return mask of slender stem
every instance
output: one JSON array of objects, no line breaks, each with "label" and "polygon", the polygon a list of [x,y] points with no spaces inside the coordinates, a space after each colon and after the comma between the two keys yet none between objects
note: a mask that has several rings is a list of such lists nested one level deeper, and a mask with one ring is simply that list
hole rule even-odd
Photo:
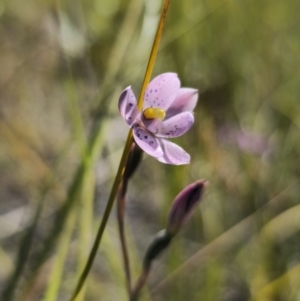
[{"label": "slender stem", "polygon": [[133,289],[132,290],[129,301],[137,301],[139,296],[139,294],[141,290],[145,284],[147,280],[150,270],[150,268],[146,270],[143,270],[142,274],[139,277]]},{"label": "slender stem", "polygon": [[125,200],[128,181],[124,176],[123,179],[119,188],[119,192],[117,200],[117,216],[121,246],[122,251],[124,268],[125,272],[127,289],[128,290],[128,294],[130,297],[131,289],[131,278],[130,267],[129,258],[128,254],[126,241],[125,236],[124,217],[125,205]]},{"label": "slender stem", "polygon": [[141,110],[143,105],[143,99],[146,88],[150,80],[156,56],[164,25],[167,12],[170,0],[164,0],[162,11],[160,18],[160,19],[156,34],[152,48],[145,75],[143,83],[138,101],[138,106],[139,110]]},{"label": "slender stem", "polygon": [[80,277],[75,290],[70,300],[74,301],[81,289],[87,277],[92,265],[97,253],[99,245],[110,214],[121,180],[122,176],[124,172],[124,167],[126,163],[129,153],[132,141],[132,130],[130,130],[127,139],[123,153],[119,166],[112,188],[102,220],[97,233],[95,240],[88,259],[84,269]]},{"label": "slender stem", "polygon": [[[127,140],[125,146],[119,166],[105,210],[102,221],[101,222],[93,245],[88,259],[84,269],[81,275],[77,284],[74,292],[70,300],[74,301],[76,297],[80,291],[87,277],[97,253],[103,234],[105,228],[112,208],[118,191],[119,186],[121,182],[127,160],[128,158],[133,135],[132,134],[132,130],[130,130],[128,134]],[[170,0],[164,0],[163,7],[159,23],[155,38],[148,63],[139,98],[138,102],[138,106],[141,111],[143,103],[143,97],[147,86],[150,80],[159,44]]]}]

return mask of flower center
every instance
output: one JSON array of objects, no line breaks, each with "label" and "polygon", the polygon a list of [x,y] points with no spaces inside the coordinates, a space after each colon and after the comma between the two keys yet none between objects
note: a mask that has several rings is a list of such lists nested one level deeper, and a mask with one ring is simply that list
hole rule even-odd
[{"label": "flower center", "polygon": [[166,113],[165,110],[164,110],[160,108],[155,108],[149,107],[151,108],[146,108],[143,112],[143,114],[146,119],[157,119],[161,121],[165,118]]}]

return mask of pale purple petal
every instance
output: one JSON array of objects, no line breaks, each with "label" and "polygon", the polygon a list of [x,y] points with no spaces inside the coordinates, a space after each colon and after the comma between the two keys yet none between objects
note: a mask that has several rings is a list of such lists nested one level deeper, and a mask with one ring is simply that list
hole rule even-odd
[{"label": "pale purple petal", "polygon": [[168,119],[162,122],[161,121],[159,125],[155,125],[157,126],[156,137],[171,138],[178,137],[182,135],[188,131],[193,124],[194,122],[194,117],[193,113],[189,112],[183,112]]},{"label": "pale purple petal", "polygon": [[136,120],[140,115],[140,113],[137,108],[137,102],[134,94],[130,86],[123,90],[123,91],[120,96],[118,105],[120,113],[127,123],[131,126]]},{"label": "pale purple petal", "polygon": [[179,91],[180,87],[180,82],[177,76],[177,74],[173,73],[164,73],[154,78],[149,84],[145,92],[143,106],[143,110],[150,107],[157,107],[162,109],[167,110],[174,100]]},{"label": "pale purple petal", "polygon": [[168,109],[166,113],[166,119],[167,119],[173,116],[182,112],[189,111],[193,111],[196,105],[198,98],[198,90],[190,88],[181,88],[178,93],[175,99]]},{"label": "pale purple petal", "polygon": [[163,151],[163,156],[159,157],[158,159],[160,162],[175,165],[189,164],[190,162],[190,155],[186,152],[180,147],[176,144],[169,141],[165,139],[160,139],[158,138],[162,149]]},{"label": "pale purple petal", "polygon": [[135,141],[139,146],[140,148],[150,155],[157,158],[163,155],[163,152],[159,143],[157,139],[153,134],[149,132],[144,128],[136,124],[133,128],[133,133]]},{"label": "pale purple petal", "polygon": [[145,118],[143,114],[141,114],[141,121],[142,121],[144,125],[147,129],[148,130],[153,133],[156,134],[159,127],[162,122],[163,121],[157,120],[159,119],[154,119],[148,120]]}]

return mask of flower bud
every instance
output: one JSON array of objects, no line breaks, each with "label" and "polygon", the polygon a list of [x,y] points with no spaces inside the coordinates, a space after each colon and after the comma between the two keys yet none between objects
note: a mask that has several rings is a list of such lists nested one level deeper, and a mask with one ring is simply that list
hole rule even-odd
[{"label": "flower bud", "polygon": [[125,169],[124,178],[126,178],[128,180],[133,174],[135,172],[141,161],[142,160],[143,152],[137,144],[133,142],[131,148],[127,163]]},{"label": "flower bud", "polygon": [[157,233],[152,242],[148,248],[144,259],[144,270],[147,271],[149,270],[152,262],[159,255],[167,248],[170,243],[172,239],[172,236],[164,229]]},{"label": "flower bud", "polygon": [[167,231],[171,236],[177,234],[183,224],[188,218],[196,206],[200,202],[204,189],[208,182],[205,180],[200,180],[189,185],[178,194],[174,200],[171,208],[169,213],[167,225]]}]

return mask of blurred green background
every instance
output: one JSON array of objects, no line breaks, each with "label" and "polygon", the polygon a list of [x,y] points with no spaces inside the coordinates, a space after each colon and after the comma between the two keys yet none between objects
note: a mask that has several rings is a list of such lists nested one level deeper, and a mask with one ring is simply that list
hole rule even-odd
[{"label": "blurred green background", "polygon": [[[268,301],[283,301],[300,300],[300,71],[300,1],[252,0],[171,0],[160,49],[152,77],[167,71],[177,72],[183,86],[199,88],[200,96],[195,112],[195,123],[191,131],[175,140],[192,155],[191,165],[185,166],[165,166],[147,155],[129,185],[126,213],[128,243],[134,278],[138,276],[143,255],[154,234],[164,227],[171,202],[180,190],[193,181],[204,178],[210,182],[202,203],[168,251],[155,262],[141,300]],[[131,84],[137,96],[140,88],[160,13],[161,1],[155,0],[26,1],[14,0],[0,0],[0,250],[0,287],[3,301],[68,300],[84,265],[102,215],[122,151],[128,130],[116,108],[121,90]],[[85,290],[78,300],[127,300],[115,215],[113,211]]]}]

